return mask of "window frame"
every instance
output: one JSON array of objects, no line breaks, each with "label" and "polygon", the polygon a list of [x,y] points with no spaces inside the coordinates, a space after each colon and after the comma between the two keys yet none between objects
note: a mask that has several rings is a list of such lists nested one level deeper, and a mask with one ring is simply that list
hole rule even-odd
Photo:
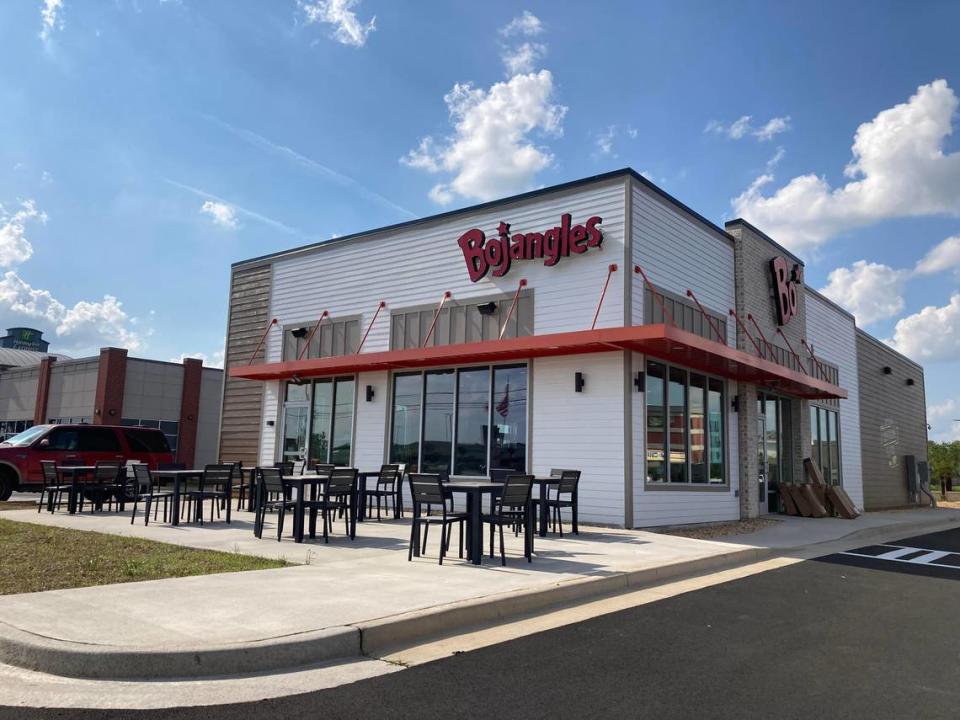
[{"label": "window frame", "polygon": [[[843,445],[840,409],[826,405],[810,403],[810,409],[817,417],[817,430],[816,434],[811,422],[811,448],[816,445],[818,458],[813,458],[811,453],[811,459],[816,461],[824,480],[828,485],[832,485],[830,478],[831,473],[824,467],[824,455],[829,456],[829,412],[835,416],[835,420],[837,451],[837,482],[836,487],[844,487],[843,459],[842,452]],[[822,428],[826,436],[825,438],[819,435]],[[827,458],[832,469],[832,458]],[[822,416],[823,422],[819,422]]]},{"label": "window frame", "polygon": [[[389,425],[386,431],[386,440],[384,452],[384,463],[392,463],[395,426],[396,378],[402,376],[420,376],[420,416],[418,420],[419,436],[417,440],[417,469],[422,471],[423,453],[424,424],[426,419],[426,375],[431,372],[454,371],[453,415],[449,477],[473,480],[490,477],[492,450],[492,416],[495,411],[493,396],[496,369],[508,368],[523,368],[527,376],[525,422],[526,433],[524,459],[525,472],[530,466],[531,384],[532,369],[529,362],[506,362],[504,363],[479,363],[433,367],[420,370],[391,372],[389,385],[390,393],[387,411]],[[458,440],[460,371],[486,369],[488,373],[487,393],[488,401],[487,417],[488,421],[486,452],[487,475],[455,475],[453,471],[456,467],[456,447]]]},{"label": "window frame", "polygon": [[[326,463],[333,454],[333,432],[336,426],[336,414],[337,384],[342,381],[353,381],[353,397],[350,406],[350,417],[348,423],[350,430],[350,446],[348,466],[353,466],[355,454],[356,424],[358,394],[358,377],[355,373],[306,379],[303,385],[306,389],[306,400],[283,400],[278,403],[278,419],[276,429],[275,457],[279,456],[278,461],[283,458],[283,420],[287,406],[298,406],[307,408],[307,435],[304,462]],[[330,420],[327,427],[329,438],[326,456],[327,460],[311,459],[311,446],[313,430],[315,386],[321,383],[330,383],[332,387],[330,411]],[[280,397],[287,398],[287,388],[292,382],[286,381],[282,389]]]},{"label": "window frame", "polygon": [[[676,368],[685,372],[684,409],[685,436],[684,443],[686,481],[672,483],[669,479],[659,482],[648,481],[647,464],[648,443],[647,428],[648,407],[646,388],[644,384],[642,429],[643,445],[642,459],[643,471],[643,490],[658,492],[727,492],[731,489],[729,456],[730,448],[728,408],[729,392],[727,382],[725,378],[649,356],[644,356],[644,366],[645,378],[649,361],[664,367],[663,391],[664,435],[664,478],[671,478],[670,450],[669,389],[671,369]],[[690,419],[690,375],[702,376],[705,380],[705,386],[708,390],[712,379],[721,384],[721,426],[720,433],[723,449],[721,454],[723,478],[723,483],[709,483],[709,461],[711,446],[708,431],[704,433],[705,444],[704,455],[708,458],[707,469],[708,481],[704,483],[692,483],[689,423]],[[705,418],[709,417],[708,391],[705,403]]]}]

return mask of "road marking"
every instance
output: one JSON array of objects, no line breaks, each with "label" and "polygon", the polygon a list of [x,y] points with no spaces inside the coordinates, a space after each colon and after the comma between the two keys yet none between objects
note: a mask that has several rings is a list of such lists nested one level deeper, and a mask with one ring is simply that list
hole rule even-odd
[{"label": "road marking", "polygon": [[841,552],[840,555],[888,561],[925,566],[941,567],[960,571],[960,565],[938,562],[949,557],[955,560],[960,560],[960,553],[922,548],[886,545],[894,549],[878,555],[859,552],[855,550]]}]

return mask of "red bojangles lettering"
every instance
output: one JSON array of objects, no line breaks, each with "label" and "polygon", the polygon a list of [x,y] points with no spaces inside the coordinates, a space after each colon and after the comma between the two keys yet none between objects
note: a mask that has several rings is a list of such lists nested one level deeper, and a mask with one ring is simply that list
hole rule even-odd
[{"label": "red bojangles lettering", "polygon": [[502,221],[498,224],[497,237],[488,239],[482,230],[474,228],[464,233],[458,241],[466,263],[471,281],[476,282],[485,277],[492,268],[492,276],[501,277],[509,271],[513,261],[543,259],[545,266],[555,266],[562,258],[585,253],[588,249],[601,246],[603,239],[601,227],[602,217],[592,216],[583,224],[572,225],[572,215],[564,212],[559,225],[542,232],[516,233],[511,235],[510,224]]},{"label": "red bojangles lettering", "polygon": [[770,260],[770,266],[774,284],[776,298],[775,302],[778,324],[782,326],[787,324],[798,312],[799,295],[803,285],[803,267],[799,264],[794,264],[791,272],[787,262],[781,255]]}]

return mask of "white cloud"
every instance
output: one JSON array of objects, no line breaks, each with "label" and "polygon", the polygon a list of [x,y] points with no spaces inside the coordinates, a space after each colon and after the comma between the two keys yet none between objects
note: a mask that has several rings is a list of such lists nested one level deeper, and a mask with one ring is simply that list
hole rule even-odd
[{"label": "white cloud", "polygon": [[546,44],[526,42],[515,48],[504,48],[501,56],[509,77],[520,73],[532,73],[537,64],[546,54]]},{"label": "white cloud", "polygon": [[902,295],[903,286],[907,273],[879,263],[871,263],[861,260],[856,262],[849,268],[838,268],[829,273],[827,286],[821,289],[822,293],[855,315],[859,325],[866,325],[895,316],[903,310],[904,302]]},{"label": "white cloud", "polygon": [[449,205],[455,198],[448,185],[440,183],[431,188],[431,189],[428,193],[429,198],[439,205]]},{"label": "white cloud", "polygon": [[950,398],[940,403],[928,406],[927,411],[927,421],[932,426],[929,439],[941,442],[948,442],[960,440],[960,422],[956,422],[960,417],[960,399]]},{"label": "white cloud", "polygon": [[924,308],[919,312],[899,320],[895,326],[893,339],[885,341],[899,351],[917,361],[941,361],[956,360],[960,355],[960,292],[953,294],[948,304],[941,307],[929,306]]},{"label": "white cloud", "polygon": [[778,134],[789,130],[790,116],[772,118],[760,127],[753,127],[751,115],[744,115],[728,125],[715,120],[709,121],[705,127],[704,132],[724,135],[730,139],[739,140],[749,135],[755,137],[761,142],[770,140]]},{"label": "white cloud", "polygon": [[168,362],[178,363],[182,364],[184,360],[188,358],[201,360],[205,367],[216,368],[222,369],[224,365],[224,351],[221,349],[208,354],[202,352],[184,353],[178,357],[170,358]]},{"label": "white cloud", "polygon": [[361,22],[352,10],[355,6],[359,4],[359,0],[318,0],[314,2],[299,2],[306,18],[307,24],[323,23],[335,26],[332,35],[339,43],[356,47],[364,47],[370,33],[375,30],[375,16],[366,23]]},{"label": "white cloud", "polygon": [[40,38],[45,41],[49,39],[52,33],[57,30],[62,30],[63,26],[63,21],[60,15],[63,4],[63,0],[44,0],[41,10],[42,28],[41,26]]},{"label": "white cloud", "polygon": [[0,267],[9,267],[26,261],[33,255],[33,247],[26,235],[26,225],[28,221],[35,220],[45,224],[47,218],[46,214],[37,210],[33,200],[28,200],[21,203],[20,209],[12,215],[6,215],[0,206]]},{"label": "white cloud", "polygon": [[615,149],[617,139],[625,137],[632,139],[637,139],[639,131],[631,126],[623,127],[613,124],[595,135],[594,141],[596,148],[596,155],[601,156],[608,156],[614,158],[619,157]]},{"label": "white cloud", "polygon": [[960,215],[960,152],[944,154],[943,149],[958,103],[956,96],[944,79],[920,87],[908,101],[883,111],[857,129],[852,149],[853,158],[844,171],[850,182],[832,189],[826,179],[812,174],[795,177],[771,196],[762,196],[761,189],[766,183],[755,182],[731,203],[736,212],[794,251],[813,249],[841,232],[889,218],[943,214]]},{"label": "white cloud", "polygon": [[525,10],[521,15],[513,19],[498,32],[507,37],[516,35],[531,36],[535,36],[541,34],[544,30],[542,22],[533,14]]},{"label": "white cloud", "polygon": [[13,271],[7,271],[0,280],[0,307],[18,315],[47,321],[53,325],[57,336],[66,344],[65,350],[73,349],[91,351],[103,345],[119,345],[135,352],[143,347],[143,336],[135,330],[136,320],[128,315],[116,297],[106,294],[101,301],[80,301],[68,308],[47,290],[35,288],[22,279]]},{"label": "white cloud", "polygon": [[783,117],[775,117],[771,119],[763,126],[753,131],[753,136],[757,137],[760,142],[770,140],[778,134],[782,133],[790,129],[790,116]]},{"label": "white cloud", "polygon": [[213,222],[219,226],[230,229],[237,229],[239,225],[234,208],[226,203],[208,200],[201,205],[200,212],[209,215]]},{"label": "white cloud", "polygon": [[919,275],[932,274],[960,267],[960,234],[946,239],[927,252],[917,264],[914,272]]},{"label": "white cloud", "polygon": [[567,108],[553,102],[554,84],[551,72],[544,69],[536,73],[517,75],[505,82],[498,82],[486,90],[467,83],[457,83],[444,98],[453,127],[453,134],[440,144],[429,136],[400,160],[406,165],[432,173],[447,172],[455,175],[449,182],[431,190],[431,197],[451,200],[454,194],[467,198],[487,200],[528,189],[537,173],[552,164],[553,157],[548,149],[536,146],[529,136],[536,131],[553,136],[562,135],[562,121]]}]

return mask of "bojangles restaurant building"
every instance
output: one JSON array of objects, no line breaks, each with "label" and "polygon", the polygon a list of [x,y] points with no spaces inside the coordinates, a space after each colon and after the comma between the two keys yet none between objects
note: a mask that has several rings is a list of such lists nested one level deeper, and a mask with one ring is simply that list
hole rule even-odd
[{"label": "bojangles restaurant building", "polygon": [[[252,465],[297,458],[375,469],[385,462],[406,462],[407,469],[483,478],[495,467],[542,474],[554,467],[581,468],[580,515],[584,521],[630,527],[721,521],[778,511],[778,484],[803,480],[803,458],[813,457],[829,482],[843,486],[859,508],[907,504],[904,458],[926,459],[922,369],[857,330],[853,317],[803,284],[803,261],[742,220],[717,227],[634,172],[627,169],[464,209],[236,263],[232,268],[220,458]],[[894,407],[860,402],[863,389],[892,398]],[[877,467],[865,483],[863,466]]]}]

